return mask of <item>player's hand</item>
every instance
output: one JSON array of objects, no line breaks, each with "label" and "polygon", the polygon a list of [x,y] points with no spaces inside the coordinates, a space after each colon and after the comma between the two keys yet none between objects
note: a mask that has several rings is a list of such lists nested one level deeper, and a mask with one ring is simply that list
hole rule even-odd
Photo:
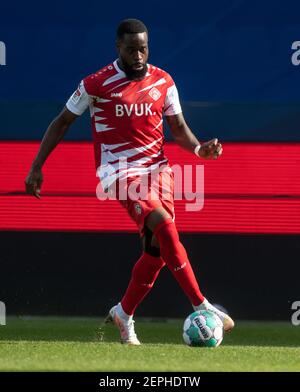
[{"label": "player's hand", "polygon": [[26,192],[27,194],[32,195],[38,198],[39,199],[41,198],[40,193],[43,180],[43,174],[40,168],[38,168],[32,167],[25,180],[25,184]]},{"label": "player's hand", "polygon": [[211,140],[203,143],[202,145],[201,143],[201,148],[199,149],[198,154],[201,157],[205,159],[217,159],[222,154],[223,150],[221,143],[219,143],[217,138],[215,138]]}]

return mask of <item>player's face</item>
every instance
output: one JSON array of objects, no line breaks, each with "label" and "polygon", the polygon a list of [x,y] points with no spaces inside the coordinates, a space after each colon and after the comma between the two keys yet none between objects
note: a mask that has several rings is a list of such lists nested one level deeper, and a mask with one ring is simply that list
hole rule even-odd
[{"label": "player's face", "polygon": [[117,41],[117,48],[119,53],[119,57],[120,65],[123,69],[129,79],[133,80],[137,80],[141,79],[146,75],[147,71],[147,63],[149,51],[148,50],[148,37],[146,32],[142,33],[130,34],[125,34],[122,40]]}]

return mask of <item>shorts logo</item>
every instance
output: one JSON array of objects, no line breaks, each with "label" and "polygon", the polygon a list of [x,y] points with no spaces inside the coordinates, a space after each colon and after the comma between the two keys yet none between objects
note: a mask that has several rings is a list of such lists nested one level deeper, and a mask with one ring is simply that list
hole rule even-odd
[{"label": "shorts logo", "polygon": [[135,211],[137,215],[140,215],[142,213],[142,209],[139,203],[135,203],[134,206]]},{"label": "shorts logo", "polygon": [[154,101],[156,101],[160,98],[161,94],[159,90],[157,88],[153,87],[149,92],[149,94]]}]

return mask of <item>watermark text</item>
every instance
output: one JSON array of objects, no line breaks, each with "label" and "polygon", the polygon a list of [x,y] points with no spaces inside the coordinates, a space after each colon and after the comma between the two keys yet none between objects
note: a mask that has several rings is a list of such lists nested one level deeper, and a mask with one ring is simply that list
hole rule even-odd
[{"label": "watermark text", "polygon": [[6,325],[6,307],[4,302],[0,301],[0,325]]},{"label": "watermark text", "polygon": [[292,304],[291,309],[296,311],[292,314],[291,321],[294,326],[299,326],[300,324],[300,301],[294,301]]},{"label": "watermark text", "polygon": [[0,41],[0,65],[6,65],[6,46],[4,42]]},{"label": "watermark text", "polygon": [[96,189],[96,195],[98,199],[102,201],[107,199],[124,201],[129,199],[133,201],[144,200],[168,200],[172,202],[174,200],[181,200],[185,201],[185,210],[193,212],[202,210],[204,203],[204,165],[180,165],[176,164],[171,166],[165,164],[158,167],[154,170],[149,171],[132,166],[127,162],[126,158],[122,157],[117,162],[112,165],[108,164],[102,165],[97,169],[97,176],[101,179]]}]

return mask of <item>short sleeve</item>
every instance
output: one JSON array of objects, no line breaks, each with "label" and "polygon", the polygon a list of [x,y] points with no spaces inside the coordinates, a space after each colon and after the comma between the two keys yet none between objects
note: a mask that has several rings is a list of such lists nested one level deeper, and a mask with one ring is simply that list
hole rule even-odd
[{"label": "short sleeve", "polygon": [[182,112],[181,105],[179,100],[179,96],[178,91],[173,81],[173,84],[169,87],[168,87],[165,99],[164,108],[164,113],[166,116],[170,115],[174,115],[178,114]]},{"label": "short sleeve", "polygon": [[81,115],[89,106],[91,102],[91,98],[87,92],[84,86],[84,80],[83,82],[82,80],[77,89],[71,96],[67,102],[66,105],[67,109],[71,111],[73,113],[77,115]]}]

